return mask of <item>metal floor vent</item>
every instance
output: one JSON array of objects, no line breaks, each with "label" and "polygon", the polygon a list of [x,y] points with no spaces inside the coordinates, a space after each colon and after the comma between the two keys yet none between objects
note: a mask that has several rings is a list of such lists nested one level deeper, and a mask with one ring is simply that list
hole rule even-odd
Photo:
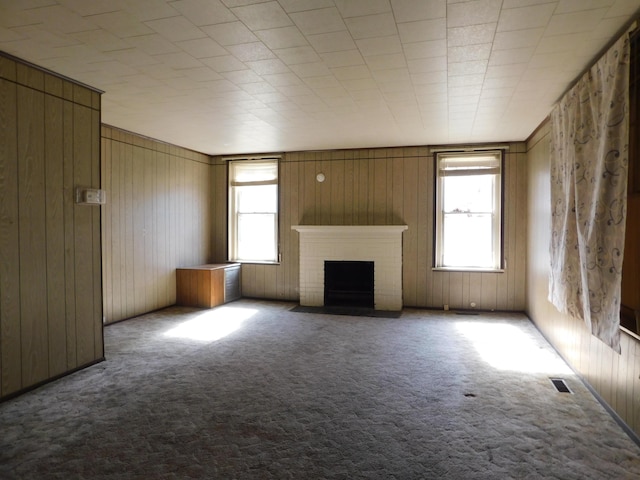
[{"label": "metal floor vent", "polygon": [[550,378],[551,381],[557,390],[558,392],[565,393],[573,393],[569,388],[564,379],[558,378]]}]

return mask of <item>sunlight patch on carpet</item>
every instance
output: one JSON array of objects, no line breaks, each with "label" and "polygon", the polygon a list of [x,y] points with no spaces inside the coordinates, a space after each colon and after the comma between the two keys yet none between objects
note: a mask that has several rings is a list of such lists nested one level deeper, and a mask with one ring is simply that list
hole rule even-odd
[{"label": "sunlight patch on carpet", "polygon": [[189,339],[202,342],[211,342],[223,338],[241,328],[245,321],[257,313],[257,310],[245,308],[223,306],[207,310],[169,330],[164,333],[164,336],[168,337]]},{"label": "sunlight patch on carpet", "polygon": [[456,327],[461,334],[470,341],[482,359],[488,364],[497,370],[510,371],[516,371],[526,373],[555,373],[570,374],[571,370],[561,359],[550,351],[540,346],[516,326],[504,324],[478,321],[470,321],[466,322],[457,322]]}]

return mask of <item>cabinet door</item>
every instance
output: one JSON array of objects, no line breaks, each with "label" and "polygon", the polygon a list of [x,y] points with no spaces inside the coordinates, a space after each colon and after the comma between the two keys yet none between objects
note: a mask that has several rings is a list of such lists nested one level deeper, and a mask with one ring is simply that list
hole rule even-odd
[{"label": "cabinet door", "polygon": [[225,296],[224,301],[229,302],[241,298],[240,279],[240,266],[225,267]]}]

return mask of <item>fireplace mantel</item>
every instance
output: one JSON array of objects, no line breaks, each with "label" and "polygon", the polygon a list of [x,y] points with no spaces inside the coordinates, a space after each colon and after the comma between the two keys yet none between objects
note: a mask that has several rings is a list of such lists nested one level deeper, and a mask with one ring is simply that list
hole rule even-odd
[{"label": "fireplace mantel", "polygon": [[324,260],[374,261],[374,301],[376,310],[402,310],[402,232],[408,229],[408,225],[293,225],[292,229],[300,233],[300,304],[307,306],[324,306]]},{"label": "fireplace mantel", "polygon": [[385,234],[399,234],[408,229],[408,225],[294,225],[290,228],[299,232],[312,233],[317,233],[359,235],[374,234],[378,233]]}]

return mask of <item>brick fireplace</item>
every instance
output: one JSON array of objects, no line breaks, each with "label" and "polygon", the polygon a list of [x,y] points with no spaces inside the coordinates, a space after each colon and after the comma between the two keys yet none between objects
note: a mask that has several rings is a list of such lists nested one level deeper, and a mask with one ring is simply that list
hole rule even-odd
[{"label": "brick fireplace", "polygon": [[409,227],[405,225],[354,226],[297,225],[290,227],[299,232],[300,242],[300,304],[306,306],[324,306],[324,261],[365,261],[374,262],[374,309],[379,310],[397,311],[402,309],[402,232]]}]

